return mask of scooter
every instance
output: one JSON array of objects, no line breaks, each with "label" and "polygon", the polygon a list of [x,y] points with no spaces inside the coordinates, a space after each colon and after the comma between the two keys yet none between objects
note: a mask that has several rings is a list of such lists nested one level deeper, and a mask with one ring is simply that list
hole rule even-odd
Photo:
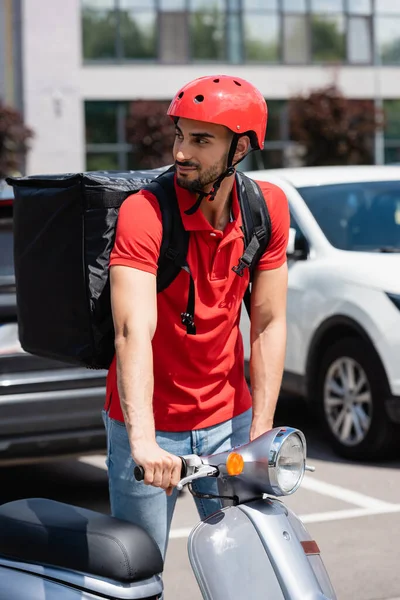
[{"label": "scooter", "polygon": [[[321,558],[317,543],[312,539],[300,520],[278,497],[294,493],[301,484],[305,470],[314,470],[306,465],[306,439],[300,430],[287,427],[277,427],[249,443],[226,452],[204,457],[192,455],[182,457],[182,478],[177,488],[181,490],[186,484],[192,492],[191,482],[202,477],[216,477],[223,508],[195,526],[188,539],[188,555],[204,600],[336,600],[336,596]],[[162,577],[163,561],[157,545],[143,529],[132,524],[85,509],[46,499],[31,498],[0,505],[0,600],[134,600],[156,600],[162,598],[163,588]],[[143,476],[143,470],[136,466],[135,476],[139,481]]]}]

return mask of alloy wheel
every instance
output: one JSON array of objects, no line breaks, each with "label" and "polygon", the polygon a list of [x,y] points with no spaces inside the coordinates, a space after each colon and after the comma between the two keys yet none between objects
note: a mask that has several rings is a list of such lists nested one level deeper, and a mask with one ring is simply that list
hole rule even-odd
[{"label": "alloy wheel", "polygon": [[339,442],[347,446],[355,446],[359,444],[365,439],[371,424],[373,405],[371,388],[366,373],[359,363],[350,357],[340,357],[331,364],[326,374],[324,385],[324,394],[323,398],[325,415],[330,429]]}]

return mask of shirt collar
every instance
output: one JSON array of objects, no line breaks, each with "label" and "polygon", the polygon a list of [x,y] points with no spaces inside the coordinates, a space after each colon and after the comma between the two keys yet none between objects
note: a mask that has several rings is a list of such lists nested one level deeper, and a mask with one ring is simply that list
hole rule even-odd
[{"label": "shirt collar", "polygon": [[[196,200],[196,194],[193,193],[179,186],[176,181],[176,175],[174,181],[175,189],[178,201],[179,208],[183,224],[186,231],[213,231],[214,229],[204,216],[200,208],[193,215],[188,215],[184,212],[192,207]],[[241,228],[242,224],[242,220],[237,191],[236,179],[232,189],[232,199],[231,216],[235,222],[235,229]]]}]

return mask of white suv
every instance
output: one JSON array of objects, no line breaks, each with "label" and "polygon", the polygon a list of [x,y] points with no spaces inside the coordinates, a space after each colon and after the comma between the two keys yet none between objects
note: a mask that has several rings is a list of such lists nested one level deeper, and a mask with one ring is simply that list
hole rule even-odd
[{"label": "white suv", "polygon": [[[288,247],[289,280],[288,303],[288,337],[283,390],[304,396],[316,405],[335,451],[351,459],[370,459],[382,456],[393,446],[399,433],[400,415],[400,167],[378,166],[282,169],[247,173],[251,178],[270,181],[283,189],[289,201],[291,214],[291,235]],[[249,358],[248,335],[244,335],[246,353]],[[244,316],[242,326],[247,329],[248,323]]]}]

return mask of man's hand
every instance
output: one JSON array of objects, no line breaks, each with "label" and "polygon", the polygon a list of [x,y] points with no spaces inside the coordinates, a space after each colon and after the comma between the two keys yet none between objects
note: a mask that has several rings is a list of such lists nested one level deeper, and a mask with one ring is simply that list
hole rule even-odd
[{"label": "man's hand", "polygon": [[250,441],[252,441],[261,435],[269,431],[273,428],[273,418],[268,418],[257,417],[253,417],[252,423],[250,431]]},{"label": "man's hand", "polygon": [[144,484],[151,485],[164,489],[168,495],[171,495],[174,487],[178,484],[181,478],[182,461],[179,457],[162,450],[154,440],[153,442],[141,442],[136,444],[132,451],[132,457],[136,464],[144,469]]}]

